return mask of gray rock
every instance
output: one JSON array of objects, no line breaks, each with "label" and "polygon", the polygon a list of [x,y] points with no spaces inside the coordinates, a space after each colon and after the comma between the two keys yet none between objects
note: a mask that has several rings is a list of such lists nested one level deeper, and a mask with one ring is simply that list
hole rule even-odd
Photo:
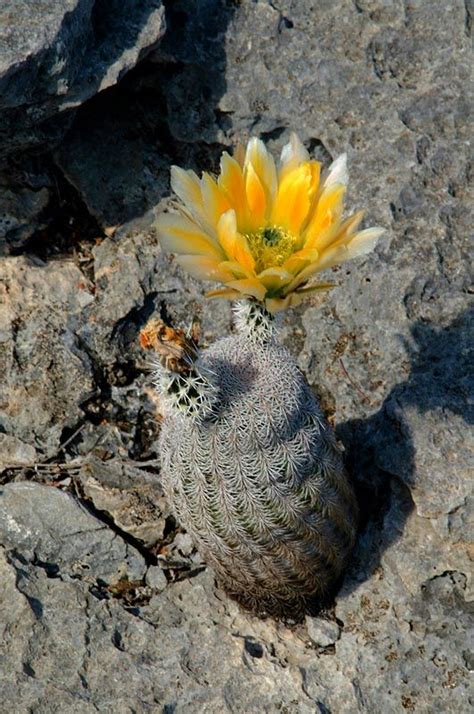
[{"label": "gray rock", "polygon": [[150,566],[147,572],[145,579],[147,584],[155,591],[162,592],[166,587],[168,582],[163,570],[157,566]]},{"label": "gray rock", "polygon": [[0,110],[1,121],[0,136],[0,152],[5,153],[58,141],[70,124],[74,114],[64,112],[78,106],[93,95],[114,84],[150,50],[156,45],[164,31],[163,10],[160,0],[148,0],[138,6],[132,2],[96,2],[92,0],[64,0],[54,3],[43,3],[32,12],[28,0],[3,3],[0,18]]},{"label": "gray rock", "polygon": [[32,190],[24,187],[16,188],[12,190],[3,190],[0,196],[0,254],[5,251],[1,249],[7,240],[13,246],[20,246],[38,230],[42,227],[39,217],[41,213],[45,208],[49,199],[49,193],[47,189]]},{"label": "gray rock", "polygon": [[7,484],[0,489],[0,543],[8,547],[17,549],[26,557],[42,567],[53,577],[59,572],[73,577],[80,574],[91,582],[98,580],[108,583],[114,583],[125,577],[131,580],[139,580],[144,576],[146,569],[143,558],[110,529],[91,515],[67,494],[55,488],[33,483],[24,482]]},{"label": "gray rock", "polygon": [[[133,224],[125,226],[112,237],[104,240],[93,250],[96,286],[95,299],[85,310],[84,319],[78,327],[80,338],[88,351],[96,355],[102,363],[112,363],[119,356],[140,361],[142,366],[150,368],[144,361],[145,357],[138,345],[139,330],[153,314],[159,310],[161,305],[167,304],[177,320],[189,321],[191,315],[196,312],[202,315],[204,336],[209,340],[228,329],[230,321],[230,309],[227,303],[217,301],[204,303],[202,284],[184,275],[172,258],[161,251],[154,232]],[[115,391],[114,396],[120,400],[120,391]],[[131,389],[140,392],[135,384]],[[173,296],[179,296],[179,300],[173,300]]]},{"label": "gray rock", "polygon": [[174,545],[179,551],[182,555],[187,556],[191,554],[193,549],[193,544],[190,536],[186,533],[178,533],[174,540]]},{"label": "gray rock", "polygon": [[[472,462],[468,430],[472,422],[469,338],[472,328],[468,250],[469,207],[466,90],[470,7],[454,0],[433,11],[429,4],[359,0],[355,3],[223,2],[212,0],[197,4],[179,0],[167,6],[169,34],[140,72],[78,111],[76,127],[57,151],[57,161],[103,226],[129,222],[93,246],[88,269],[69,257],[45,263],[11,255],[2,262],[0,328],[2,432],[20,460],[49,456],[76,489],[89,488],[90,514],[57,489],[9,484],[5,558],[0,562],[1,694],[10,711],[267,712],[463,712],[473,709],[467,676],[472,663],[468,633],[474,595],[469,554],[473,499],[467,485]],[[202,311],[205,342],[229,330],[228,303],[203,302],[204,286],[186,277],[159,248],[150,227],[152,202],[167,196],[163,178],[168,163],[212,170],[222,148],[257,133],[277,152],[293,129],[325,164],[347,149],[351,178],[348,207],[368,206],[367,224],[382,223],[388,234],[374,255],[332,273],[341,287],[287,314],[281,331],[337,428],[361,500],[361,533],[345,579],[331,609],[341,635],[325,646],[309,641],[307,627],[258,620],[243,612],[215,587],[213,576],[164,517],[158,495],[157,539],[145,562],[132,545],[133,521],[130,494],[159,491],[156,446],[158,404],[150,383],[149,366],[137,347],[139,329],[154,312],[186,323],[195,311]],[[116,578],[123,559],[135,581],[119,580],[117,586],[96,587],[100,577]],[[81,567],[85,537],[94,544],[93,577]],[[63,536],[72,520],[87,518],[87,535]],[[166,569],[168,584],[161,590],[152,583],[157,561]],[[92,514],[103,503],[115,530]],[[47,514],[68,514],[65,530]],[[19,123],[18,145],[33,134]],[[41,468],[27,477],[49,480]]]},{"label": "gray rock", "polygon": [[93,389],[92,368],[89,356],[79,349],[74,331],[74,321],[83,308],[93,300],[90,283],[72,262],[51,262],[47,264],[22,257],[9,257],[0,264],[2,307],[0,314],[0,372],[6,376],[0,396],[0,423],[4,431],[38,447],[48,455],[56,452],[64,429],[76,425],[83,413],[80,406]]},{"label": "gray rock", "polygon": [[36,451],[34,447],[11,435],[0,433],[0,469],[5,469],[12,466],[33,466],[36,455]]},{"label": "gray rock", "polygon": [[306,624],[309,637],[316,646],[324,648],[334,644],[340,638],[340,628],[337,623],[318,617],[310,617],[306,616]]},{"label": "gray rock", "polygon": [[79,475],[83,493],[93,504],[97,510],[108,515],[120,530],[129,534],[150,549],[162,541],[166,524],[166,516],[170,513],[160,483],[155,476],[148,476],[140,469],[129,466],[117,458],[104,463],[89,458],[82,466]]},{"label": "gray rock", "polygon": [[[71,130],[56,152],[55,159],[67,179],[79,192],[91,213],[104,228],[112,229],[121,224],[142,216],[165,195],[169,177],[169,164],[163,156],[163,151],[154,138],[144,134],[131,143],[128,139],[130,128],[136,121],[136,111],[132,102],[124,103],[121,89],[117,99],[108,95],[99,97],[78,116]],[[148,229],[153,218],[150,211],[147,224]],[[158,105],[156,112],[162,111]]]}]

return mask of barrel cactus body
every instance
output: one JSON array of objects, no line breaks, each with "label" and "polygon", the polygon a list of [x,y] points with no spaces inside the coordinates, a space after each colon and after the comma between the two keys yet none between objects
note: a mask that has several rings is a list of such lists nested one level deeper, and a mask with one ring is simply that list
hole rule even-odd
[{"label": "barrel cactus body", "polygon": [[371,253],[384,231],[380,226],[360,230],[363,210],[344,218],[344,196],[348,181],[347,158],[343,153],[326,170],[316,161],[296,134],[291,134],[277,162],[258,137],[250,137],[246,149],[238,145],[233,156],[223,152],[218,177],[177,167],[171,168],[171,185],[177,200],[174,211],[158,214],[156,225],[161,247],[176,254],[176,262],[195,278],[221,284],[205,294],[209,297],[242,301],[236,305],[237,334],[218,341],[202,355],[192,338],[188,344],[183,329],[174,332],[162,324],[155,336],[150,326],[142,335],[142,346],[155,349],[162,359],[158,382],[165,412],[161,440],[162,465],[168,493],[177,515],[227,589],[256,611],[298,616],[308,604],[325,595],[341,573],[354,542],[357,516],[356,503],[332,434],[307,383],[289,352],[278,341],[272,327],[272,316],[301,304],[304,300],[334,287],[333,283],[319,282],[317,276],[337,265]]},{"label": "barrel cactus body", "polygon": [[165,487],[178,520],[192,536],[203,557],[213,568],[219,580],[228,592],[254,611],[276,615],[299,616],[311,602],[324,597],[343,569],[354,542],[357,518],[357,506],[331,431],[310,388],[292,356],[276,337],[268,314],[250,302],[237,306],[238,333],[217,341],[197,358],[190,375],[176,379],[162,372],[162,383],[169,397],[162,427],[160,446]]}]

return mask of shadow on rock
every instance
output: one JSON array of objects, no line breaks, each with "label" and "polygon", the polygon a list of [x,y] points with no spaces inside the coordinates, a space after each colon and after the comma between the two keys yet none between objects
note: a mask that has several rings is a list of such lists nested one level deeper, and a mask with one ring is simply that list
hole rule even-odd
[{"label": "shadow on rock", "polygon": [[[75,250],[81,234],[90,235],[90,224],[98,227],[94,238],[132,220],[142,219],[142,228],[147,231],[151,222],[150,210],[162,199],[169,195],[169,172],[171,164],[200,170],[215,169],[223,147],[220,142],[221,130],[227,127],[228,118],[218,110],[219,100],[226,88],[225,74],[226,62],[224,42],[226,29],[236,7],[225,0],[205,0],[197,4],[186,0],[164,2],[166,14],[166,32],[159,47],[124,75],[117,84],[95,94],[104,85],[99,74],[92,78],[91,98],[78,108],[69,129],[52,153],[43,154],[43,171],[51,200],[38,216],[29,216],[29,223],[36,221],[43,229],[24,239],[25,231],[7,233],[3,248],[0,241],[0,253],[32,254],[44,260]],[[68,216],[75,229],[67,232],[67,222],[54,236],[49,229],[59,214]],[[116,53],[126,55],[128,45],[133,46],[133,37],[123,31],[124,41]],[[98,32],[106,26],[108,12],[95,18]],[[138,36],[141,21],[138,17],[135,28]],[[62,244],[59,250],[55,244],[58,240]]]},{"label": "shadow on rock", "polygon": [[131,68],[145,51],[153,48],[163,31],[161,0],[150,0],[138,4],[132,0],[113,0],[108,2],[70,3],[58,3],[56,8],[47,7],[32,13],[19,7],[13,10],[6,29],[8,41],[2,51],[2,58],[7,69],[0,78],[2,121],[0,132],[0,154],[8,154],[14,151],[58,141],[67,129],[73,116],[69,110],[77,106],[98,92],[116,83],[124,73]]},{"label": "shadow on rock", "polygon": [[[361,512],[360,536],[344,586],[344,591],[353,591],[377,569],[384,551],[402,535],[405,522],[414,507],[414,493],[421,493],[419,503],[415,497],[418,512],[438,508],[440,513],[448,513],[452,477],[445,463],[442,474],[443,484],[435,474],[423,470],[427,459],[425,449],[436,459],[439,452],[431,453],[435,419],[460,417],[465,424],[472,424],[474,414],[468,395],[473,392],[472,361],[472,329],[474,310],[465,311],[449,325],[443,328],[420,320],[411,327],[412,341],[407,347],[411,360],[411,369],[407,380],[396,385],[390,392],[380,410],[368,419],[352,420],[339,425],[338,436],[345,445],[348,469],[355,481]],[[443,443],[437,446],[449,448],[450,432],[443,429]],[[416,433],[410,422],[414,421],[413,413],[418,419]],[[432,491],[438,500],[434,505],[429,501]],[[446,499],[446,509],[438,505]],[[418,444],[414,443],[415,433]]]},{"label": "shadow on rock", "polygon": [[56,153],[56,160],[67,178],[81,194],[88,208],[102,226],[114,226],[143,216],[163,198],[169,195],[169,170],[172,163],[195,169],[215,168],[223,146],[219,143],[218,101],[225,90],[225,71],[226,61],[224,43],[225,31],[234,9],[221,0],[207,0],[197,4],[186,1],[167,3],[166,14],[167,32],[158,50],[128,74],[119,85],[98,95],[79,111],[73,125]]}]

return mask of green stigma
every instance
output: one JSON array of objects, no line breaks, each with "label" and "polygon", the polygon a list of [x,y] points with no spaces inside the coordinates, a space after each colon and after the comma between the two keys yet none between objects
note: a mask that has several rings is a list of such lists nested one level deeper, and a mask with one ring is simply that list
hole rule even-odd
[{"label": "green stigma", "polygon": [[257,273],[270,267],[280,266],[291,256],[295,249],[297,238],[284,229],[278,226],[267,226],[254,233],[246,234],[246,236],[250,250],[256,262],[256,269]]}]

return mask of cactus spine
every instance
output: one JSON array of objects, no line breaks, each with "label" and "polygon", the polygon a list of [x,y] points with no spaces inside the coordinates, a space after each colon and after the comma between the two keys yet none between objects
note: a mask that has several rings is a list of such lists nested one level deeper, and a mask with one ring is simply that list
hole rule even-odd
[{"label": "cactus spine", "polygon": [[243,604],[256,612],[297,618],[316,600],[324,597],[343,569],[354,542],[357,518],[356,502],[331,430],[324,419],[316,399],[290,353],[277,339],[272,317],[262,306],[253,301],[244,301],[235,306],[236,334],[219,340],[201,354],[196,348],[186,359],[187,367],[181,375],[165,366],[160,367],[160,390],[166,394],[166,408],[160,439],[163,476],[166,490],[179,522],[185,527],[226,590]]}]

